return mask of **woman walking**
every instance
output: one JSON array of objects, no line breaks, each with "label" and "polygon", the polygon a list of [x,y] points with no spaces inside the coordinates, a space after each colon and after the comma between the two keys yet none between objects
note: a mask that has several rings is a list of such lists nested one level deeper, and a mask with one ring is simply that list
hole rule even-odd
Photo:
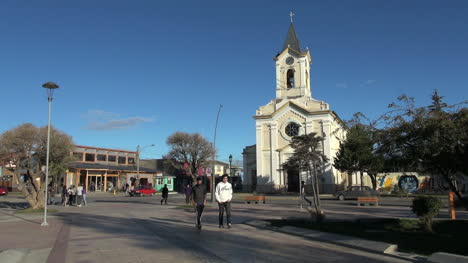
[{"label": "woman walking", "polygon": [[168,195],[168,191],[167,184],[165,184],[162,190],[162,197],[161,204],[162,206],[163,202],[167,205]]}]

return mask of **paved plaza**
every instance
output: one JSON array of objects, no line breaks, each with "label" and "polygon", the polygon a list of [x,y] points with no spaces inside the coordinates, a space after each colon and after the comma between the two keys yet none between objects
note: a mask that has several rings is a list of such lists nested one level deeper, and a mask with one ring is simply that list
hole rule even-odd
[{"label": "paved plaza", "polygon": [[[194,210],[185,206],[182,195],[171,195],[167,206],[159,205],[160,197],[133,197],[115,196],[105,193],[97,193],[89,195],[89,203],[87,207],[70,207],[50,206],[60,211],[49,217],[50,227],[39,227],[42,220],[41,215],[36,215],[13,213],[12,204],[19,202],[20,197],[10,196],[1,200],[0,223],[3,237],[0,241],[0,249],[24,249],[30,251],[34,262],[74,262],[78,263],[99,262],[405,262],[399,259],[365,252],[267,230],[262,230],[243,224],[250,220],[292,217],[307,217],[306,212],[300,212],[294,197],[272,197],[270,203],[265,205],[243,204],[238,196],[233,205],[233,229],[217,229],[217,206],[207,207],[203,219],[203,228],[200,232],[194,228]],[[408,207],[397,205],[405,201],[391,200],[379,207],[355,207],[353,202],[340,202],[332,200],[324,200],[324,206],[330,218],[382,217],[391,216],[405,217],[412,216]],[[461,216],[467,216],[462,211]]]}]

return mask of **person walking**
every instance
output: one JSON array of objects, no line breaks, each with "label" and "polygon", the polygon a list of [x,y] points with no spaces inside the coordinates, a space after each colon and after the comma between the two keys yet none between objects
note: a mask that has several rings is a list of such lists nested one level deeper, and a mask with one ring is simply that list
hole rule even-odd
[{"label": "person walking", "polygon": [[87,192],[86,187],[83,187],[82,194],[82,198],[84,206],[87,206],[87,202],[86,197]]},{"label": "person walking", "polygon": [[82,184],[79,184],[77,188],[76,193],[77,198],[76,203],[78,207],[81,207],[82,203],[82,194],[83,188]]},{"label": "person walking", "polygon": [[187,185],[184,190],[186,198],[186,204],[189,204],[191,202],[192,196],[192,188],[190,183],[188,184]]},{"label": "person walking", "polygon": [[55,205],[55,196],[56,192],[55,187],[52,183],[49,187],[50,191],[49,189],[49,205]]},{"label": "person walking", "polygon": [[62,206],[68,206],[68,200],[69,196],[68,194],[68,190],[66,186],[67,185],[63,185],[62,190],[62,194],[61,192],[62,198]]},{"label": "person walking", "polygon": [[161,204],[162,206],[163,202],[167,205],[168,195],[169,191],[167,187],[167,184],[165,184],[162,190],[162,195]]},{"label": "person walking", "polygon": [[222,182],[218,183],[216,187],[215,193],[216,201],[218,202],[219,210],[219,228],[224,228],[223,220],[224,214],[224,210],[226,210],[226,217],[227,227],[231,229],[231,202],[233,190],[232,191],[232,186],[228,181],[228,174],[227,176],[226,174],[222,176]]},{"label": "person walking", "polygon": [[201,219],[204,208],[206,204],[206,197],[207,191],[206,187],[203,183],[202,177],[198,177],[196,181],[196,185],[192,188],[192,202],[195,208],[196,216],[196,226],[199,230],[200,229],[202,228],[201,223]]},{"label": "person walking", "polygon": [[72,206],[76,204],[76,187],[73,185],[72,184],[70,191],[70,206]]}]

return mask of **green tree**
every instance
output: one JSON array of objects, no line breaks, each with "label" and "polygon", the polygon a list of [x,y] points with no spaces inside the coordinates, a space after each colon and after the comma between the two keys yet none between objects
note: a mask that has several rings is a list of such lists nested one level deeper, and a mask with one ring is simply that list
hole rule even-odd
[{"label": "green tree", "polygon": [[300,172],[306,172],[310,174],[312,179],[312,186],[316,220],[319,222],[323,220],[324,214],[320,207],[319,188],[319,182],[317,172],[318,168],[328,161],[327,157],[319,150],[322,142],[323,142],[323,138],[314,133],[302,135],[293,137],[290,145],[295,150],[293,154],[284,165],[284,169],[296,169]]},{"label": "green tree", "polygon": [[0,135],[0,157],[3,162],[14,164],[14,179],[18,186],[19,190],[23,193],[30,206],[34,209],[43,208],[45,188],[47,184],[56,186],[56,184],[67,168],[67,164],[71,161],[71,153],[73,149],[73,142],[70,136],[51,127],[49,167],[50,181],[45,183],[45,174],[42,168],[45,167],[46,159],[47,127],[39,128],[29,123],[25,123]]},{"label": "green tree", "polygon": [[197,175],[200,168],[207,167],[209,164],[209,158],[213,156],[213,148],[211,143],[201,135],[197,133],[192,134],[183,132],[175,132],[167,138],[166,142],[170,149],[169,153],[164,158],[176,168],[183,169],[186,163],[188,166],[187,172],[194,180]]},{"label": "green tree", "polygon": [[455,105],[449,105],[443,102],[443,98],[435,90],[432,95],[432,102],[429,106],[416,107],[414,98],[402,95],[398,99],[399,103],[390,104],[391,111],[383,116],[386,126],[379,134],[379,150],[384,156],[386,160],[406,171],[418,171],[442,177],[460,200],[464,201],[464,205],[468,210],[468,203],[463,198],[456,184],[457,176],[468,176],[468,109],[458,107],[467,103],[466,101]]},{"label": "green tree", "polygon": [[375,129],[372,124],[365,124],[363,120],[367,118],[361,113],[356,113],[352,120],[348,121],[346,139],[340,143],[340,148],[335,158],[334,156],[334,167],[342,172],[346,172],[349,174],[360,172],[361,182],[365,172],[371,179],[373,187],[375,190],[377,185],[376,178],[377,173],[383,168],[383,158],[376,153],[374,145],[375,145]]}]

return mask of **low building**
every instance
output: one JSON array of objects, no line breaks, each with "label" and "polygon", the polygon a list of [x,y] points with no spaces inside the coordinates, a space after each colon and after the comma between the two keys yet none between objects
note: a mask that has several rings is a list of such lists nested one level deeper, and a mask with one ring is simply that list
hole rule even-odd
[{"label": "low building", "polygon": [[141,185],[154,185],[156,178],[162,178],[162,174],[155,169],[140,167],[139,172],[136,165],[137,152],[133,151],[76,145],[73,153],[74,161],[69,166],[64,182],[67,186],[74,185],[82,185],[86,187],[87,191],[112,191],[115,189],[121,189],[123,185],[128,184],[133,187],[136,180]]},{"label": "low building", "polygon": [[145,160],[140,160],[140,166],[143,167],[156,170],[158,175],[155,179],[153,183],[154,187],[157,191],[161,191],[161,190],[166,184],[169,190],[170,191],[174,191],[175,182],[176,174],[172,174],[170,173],[171,169],[167,168],[169,164],[165,163],[165,159],[143,159]]}]

